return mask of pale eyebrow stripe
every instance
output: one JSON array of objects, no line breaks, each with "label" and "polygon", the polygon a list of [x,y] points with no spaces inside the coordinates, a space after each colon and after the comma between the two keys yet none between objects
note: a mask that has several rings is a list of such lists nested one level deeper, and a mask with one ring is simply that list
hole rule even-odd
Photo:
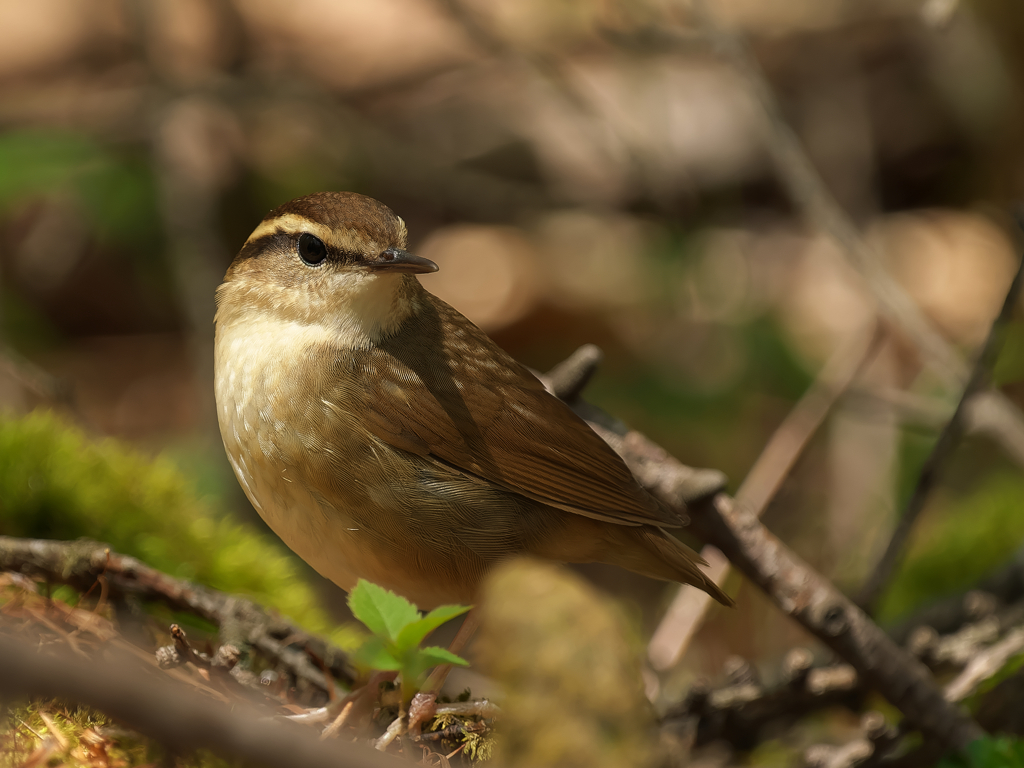
[{"label": "pale eyebrow stripe", "polygon": [[262,237],[280,232],[288,232],[295,233],[308,232],[317,236],[326,241],[330,240],[331,230],[324,225],[297,214],[289,213],[262,222],[252,233],[246,241],[247,244]]},{"label": "pale eyebrow stripe", "polygon": [[280,233],[300,233],[307,232],[318,237],[330,246],[341,252],[358,253],[379,247],[376,243],[368,242],[348,229],[336,230],[300,215],[289,213],[262,222],[252,233],[246,241],[245,245],[266,236],[270,236]]}]

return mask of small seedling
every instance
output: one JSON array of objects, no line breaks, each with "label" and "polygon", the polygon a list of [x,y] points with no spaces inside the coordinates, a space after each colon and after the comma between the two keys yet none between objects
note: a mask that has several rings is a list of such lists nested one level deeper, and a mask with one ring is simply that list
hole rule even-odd
[{"label": "small seedling", "polygon": [[422,617],[416,606],[404,598],[375,584],[360,579],[348,597],[348,604],[355,618],[362,622],[374,634],[360,647],[355,656],[356,660],[376,670],[400,672],[403,712],[419,688],[421,678],[428,669],[441,664],[469,665],[467,661],[443,648],[432,646],[420,648],[420,644],[430,632],[449,620],[470,611],[470,606],[448,605],[437,607]]}]

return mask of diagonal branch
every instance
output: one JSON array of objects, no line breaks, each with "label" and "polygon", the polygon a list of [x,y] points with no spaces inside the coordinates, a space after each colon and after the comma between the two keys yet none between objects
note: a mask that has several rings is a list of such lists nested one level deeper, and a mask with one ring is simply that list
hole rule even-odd
[{"label": "diagonal branch", "polygon": [[[859,336],[833,354],[804,395],[775,431],[736,494],[736,501],[758,518],[764,512],[834,404],[878,350],[885,335],[883,326],[876,323],[873,330]],[[677,594],[651,639],[648,648],[648,657],[655,670],[666,670],[677,664],[699,626],[710,604],[710,597],[700,590],[681,588]],[[701,554],[709,563],[708,575],[718,584],[729,574],[729,564],[717,549],[706,547]]]},{"label": "diagonal branch", "polygon": [[967,376],[966,367],[958,355],[924,317],[914,303],[882,267],[878,255],[830,192],[792,128],[788,124],[764,72],[740,37],[720,24],[709,10],[707,0],[691,0],[702,29],[720,54],[736,69],[763,111],[767,128],[766,146],[775,165],[778,176],[798,209],[810,223],[831,238],[866,281],[878,301],[881,312],[907,332],[950,388],[959,387]]},{"label": "diagonal branch", "polygon": [[[949,748],[962,748],[984,734],[980,727],[956,706],[946,700],[925,666],[893,642],[867,615],[766,529],[755,516],[724,493],[688,508],[694,532],[719,550],[774,601],[778,608],[810,631],[857,670],[863,680],[902,712],[910,725],[921,730],[928,741]],[[657,497],[678,509],[684,508],[683,492],[691,472],[662,448],[635,431],[630,431],[592,405],[579,401],[574,407],[623,458],[640,483]]]},{"label": "diagonal branch", "polygon": [[[902,288],[884,269],[877,251],[865,238],[828,189],[793,130],[787,123],[772,89],[760,66],[740,37],[720,24],[709,10],[707,0],[690,0],[703,32],[719,52],[737,71],[762,109],[765,119],[766,145],[775,165],[778,177],[806,220],[830,238],[859,273],[877,300],[879,312],[907,334],[950,390],[957,391],[966,386],[970,376],[967,364],[951,345],[937,332]],[[1021,458],[1015,447],[1024,443],[1024,419],[1019,408],[1001,393],[992,392],[988,405],[1003,428],[1001,432],[991,432],[995,438],[1008,438],[1008,451],[1016,460]],[[689,45],[688,40],[681,40],[679,46]]]},{"label": "diagonal branch", "polygon": [[902,558],[906,542],[915,523],[939,477],[942,469],[960,441],[967,428],[967,418],[972,398],[988,386],[991,369],[1003,344],[1004,330],[1016,306],[1024,279],[1024,258],[1022,258],[999,313],[993,322],[956,409],[940,434],[921,470],[915,486],[886,550],[866,582],[857,601],[869,614],[874,611],[885,587]]},{"label": "diagonal branch", "polygon": [[902,712],[912,726],[921,730],[928,739],[950,748],[962,748],[984,734],[971,718],[946,700],[928,670],[905,650],[899,647],[863,612],[824,578],[794,554],[753,516],[722,493],[714,501],[715,514],[693,514],[693,521],[700,521],[701,532],[725,554],[733,564],[767,593],[781,610],[802,625],[853,666],[868,686],[875,689]]}]

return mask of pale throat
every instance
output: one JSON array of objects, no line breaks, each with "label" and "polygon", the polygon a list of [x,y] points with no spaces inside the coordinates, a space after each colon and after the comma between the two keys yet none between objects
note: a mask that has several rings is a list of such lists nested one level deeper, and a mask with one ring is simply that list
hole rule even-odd
[{"label": "pale throat", "polygon": [[233,335],[245,335],[247,329],[255,334],[272,326],[291,329],[291,335],[300,330],[305,341],[352,349],[364,349],[375,345],[398,329],[418,307],[417,293],[422,290],[414,279],[406,276],[351,272],[330,276],[314,287],[307,285],[286,287],[242,279],[223,285],[217,320],[220,330],[232,327]]},{"label": "pale throat", "polygon": [[323,296],[323,311],[319,320],[335,338],[335,343],[348,348],[366,348],[378,344],[381,340],[394,333],[416,309],[415,293],[411,289],[410,282],[417,286],[414,279],[399,275],[357,274],[348,275],[332,282],[331,290]]}]

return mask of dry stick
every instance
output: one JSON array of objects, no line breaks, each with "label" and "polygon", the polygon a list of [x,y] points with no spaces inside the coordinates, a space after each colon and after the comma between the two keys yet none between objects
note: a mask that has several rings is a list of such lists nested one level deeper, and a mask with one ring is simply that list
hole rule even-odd
[{"label": "dry stick", "polygon": [[991,368],[997,357],[1003,341],[1003,331],[1015,308],[1024,279],[1024,258],[1023,256],[998,314],[994,320],[957,407],[932,449],[921,470],[915,486],[884,553],[867,580],[858,598],[858,602],[869,614],[874,612],[885,587],[902,558],[906,542],[915,523],[940,475],[941,470],[959,443],[966,429],[966,419],[971,399],[987,386]]},{"label": "dry stick", "polygon": [[854,667],[867,686],[876,690],[903,713],[911,726],[921,730],[927,739],[948,748],[962,749],[985,733],[963,712],[946,700],[925,666],[896,644],[864,613],[824,578],[794,554],[752,515],[723,493],[713,500],[715,513],[694,514],[694,521],[700,520],[700,533],[719,548],[735,566],[769,595],[779,608],[815,635]]},{"label": "dry stick", "polygon": [[[580,86],[569,77],[562,62],[558,57],[541,52],[518,48],[482,20],[472,7],[463,0],[434,0],[436,5],[452,19],[461,25],[468,38],[486,53],[496,53],[515,62],[534,72],[545,82],[581,117],[593,122],[589,125],[582,126],[584,130],[598,126],[602,131],[608,128],[608,119]],[[639,174],[643,173],[644,164],[636,147],[635,136],[623,136],[624,128],[635,134],[635,129],[620,122],[615,133],[634,171]],[[597,147],[598,151],[609,152],[606,148]]]},{"label": "dry stick", "polygon": [[[758,63],[738,36],[721,26],[708,11],[706,0],[690,0],[704,32],[721,54],[734,66],[763,110],[767,129],[766,142],[778,175],[794,202],[809,222],[831,238],[852,265],[862,276],[878,302],[880,312],[906,332],[950,390],[957,391],[968,381],[969,373],[966,363],[950,345],[931,325],[913,302],[882,266],[876,249],[870,245],[830,192],[795,134],[786,121],[770,85]],[[997,438],[1010,437],[1009,454],[1017,461],[1024,459],[1019,448],[1024,442],[1024,419],[1019,408],[1001,393],[995,392],[990,407],[997,411],[1003,430],[991,434]]]},{"label": "dry stick", "polygon": [[882,312],[904,329],[935,366],[948,385],[958,387],[966,377],[966,367],[945,340],[934,330],[905,293],[882,268],[877,255],[832,195],[795,134],[788,124],[761,67],[738,36],[718,23],[709,10],[705,0],[691,0],[702,29],[717,49],[736,69],[763,110],[767,123],[767,146],[779,177],[795,204],[809,221],[831,238],[866,280],[879,302]]},{"label": "dry stick", "polygon": [[[737,492],[736,503],[741,505],[758,518],[767,507],[835,403],[864,367],[873,359],[885,337],[883,326],[876,322],[872,330],[858,335],[832,355],[809,388],[774,433]],[[648,646],[648,657],[655,670],[664,671],[678,663],[700,625],[711,601],[707,594],[698,590],[681,587],[654,634]],[[717,548],[705,547],[700,554],[709,562],[708,576],[718,584],[727,576],[730,567],[728,562]]]},{"label": "dry stick", "polygon": [[603,359],[603,351],[594,344],[584,344],[563,361],[555,366],[541,377],[555,396],[564,401],[571,403],[579,398]]},{"label": "dry stick", "polygon": [[[692,529],[699,536],[722,551],[734,565],[765,592],[781,610],[801,624],[855,668],[865,683],[890,701],[930,741],[946,747],[961,748],[984,734],[980,727],[954,705],[946,701],[925,666],[898,646],[845,596],[768,531],[759,520],[725,494],[719,494],[710,501],[690,507]],[[684,508],[682,491],[691,472],[664,450],[636,431],[624,431],[617,422],[582,400],[575,407],[626,462],[636,478],[649,491],[678,510]]]},{"label": "dry stick", "polygon": [[947,685],[945,691],[946,698],[952,701],[961,701],[975,691],[980,683],[995,675],[1011,658],[1024,650],[1024,628],[1018,628],[1009,633],[1002,640],[976,656],[970,661],[957,678]]},{"label": "dry stick", "polygon": [[[222,277],[221,270],[229,250],[220,235],[218,217],[221,193],[233,173],[223,166],[232,153],[211,128],[216,119],[216,108],[200,99],[185,97],[167,105],[156,119],[152,138],[155,154],[161,219],[168,241],[168,259],[174,279],[179,310],[188,330],[187,345],[191,357],[196,401],[200,408],[201,424],[209,435],[216,434],[216,410],[212,389],[208,384],[214,377],[214,357],[213,338],[209,332],[214,316],[214,292]],[[198,151],[202,161],[193,159]]]},{"label": "dry stick", "polygon": [[979,615],[985,615],[989,612],[985,602],[994,601],[996,606],[1014,604],[1024,599],[1024,561],[1019,556],[1011,562],[991,572],[969,590],[929,605],[889,630],[889,634],[901,645],[905,645],[914,631],[922,627],[929,627],[938,634],[949,634],[978,619]]},{"label": "dry stick", "polygon": [[[480,625],[478,611],[474,608],[468,612],[455,636],[447,649],[452,653],[458,654],[473,636]],[[452,669],[452,664],[443,664],[435,668],[422,687],[420,692],[436,694],[440,691]]]},{"label": "dry stick", "polygon": [[105,575],[110,592],[117,595],[133,595],[143,599],[160,601],[174,609],[188,611],[218,625],[223,636],[228,629],[241,633],[240,641],[247,642],[298,677],[328,692],[330,683],[305,653],[283,645],[278,638],[288,637],[311,648],[318,657],[329,661],[328,666],[334,678],[351,685],[356,676],[340,650],[332,647],[279,616],[268,615],[260,606],[248,600],[174,578],[131,557],[111,552],[105,545],[83,540],[72,542],[23,539],[0,536],[0,571],[11,571],[57,583],[67,584],[81,591],[87,590],[101,573]]},{"label": "dry stick", "polygon": [[70,700],[93,707],[167,746],[173,752],[208,748],[228,759],[273,768],[301,765],[307,768],[382,768],[398,765],[397,761],[352,744],[319,742],[315,733],[289,723],[267,720],[258,709],[238,701],[230,708],[197,693],[128,655],[115,657],[109,649],[106,657],[82,661],[65,652],[40,653],[35,645],[16,638],[0,636],[0,693],[5,700],[37,696]]}]

